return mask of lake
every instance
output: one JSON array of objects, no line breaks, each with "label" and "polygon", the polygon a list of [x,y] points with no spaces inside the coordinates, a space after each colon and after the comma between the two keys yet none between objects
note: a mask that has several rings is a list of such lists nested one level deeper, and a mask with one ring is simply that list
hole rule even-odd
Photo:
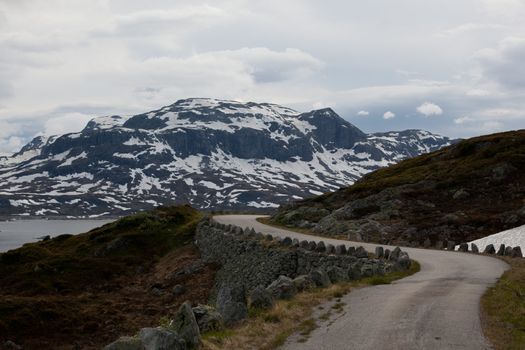
[{"label": "lake", "polygon": [[76,234],[86,232],[96,227],[101,226],[115,220],[48,220],[37,219],[33,220],[0,221],[0,252],[4,252],[11,249],[17,248],[26,243],[38,241],[37,237],[48,235],[52,237],[62,234]]}]

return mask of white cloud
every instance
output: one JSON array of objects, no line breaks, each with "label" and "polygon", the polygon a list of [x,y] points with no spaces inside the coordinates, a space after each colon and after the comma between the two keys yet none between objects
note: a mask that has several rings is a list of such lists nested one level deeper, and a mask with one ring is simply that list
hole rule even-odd
[{"label": "white cloud", "polygon": [[439,115],[443,114],[443,111],[441,107],[440,107],[436,104],[429,102],[425,102],[415,109],[417,110],[417,111],[427,117],[430,116]]},{"label": "white cloud", "polygon": [[459,117],[454,119],[454,123],[457,124],[463,124],[471,122],[472,122],[476,119],[474,119],[470,117],[466,116],[464,117]]},{"label": "white cloud", "polygon": [[395,113],[391,112],[392,111],[388,111],[383,114],[383,119],[387,120],[390,119],[394,118],[396,116]]},{"label": "white cloud", "polygon": [[369,116],[370,113],[369,112],[364,110],[359,110],[361,111],[357,112],[357,115],[360,116]]}]

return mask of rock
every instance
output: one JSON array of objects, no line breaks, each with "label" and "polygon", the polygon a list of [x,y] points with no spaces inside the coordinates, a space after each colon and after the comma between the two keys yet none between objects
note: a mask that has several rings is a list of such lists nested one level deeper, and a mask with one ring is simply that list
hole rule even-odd
[{"label": "rock", "polygon": [[381,258],[384,256],[384,248],[381,246],[377,246],[375,249],[375,256],[380,259]]},{"label": "rock", "polygon": [[[12,341],[8,340],[4,342],[3,345],[2,349],[9,350],[20,350],[23,348]],[[135,350],[131,348],[130,348],[130,350]],[[122,349],[125,350],[127,349]]]},{"label": "rock", "polygon": [[389,259],[391,253],[390,249],[386,248],[388,249],[385,249],[384,254],[384,259],[387,260]]},{"label": "rock", "polygon": [[521,248],[518,246],[517,246],[513,248],[512,257],[515,258],[521,258],[523,257]]},{"label": "rock", "polygon": [[274,303],[274,299],[271,292],[263,287],[262,286],[258,286],[251,292],[250,297],[250,306],[254,308],[264,309],[268,309],[272,307]]},{"label": "rock", "polygon": [[373,265],[369,263],[366,263],[361,266],[361,270],[360,270],[362,277],[370,277],[374,275],[374,267]]},{"label": "rock", "polygon": [[157,287],[153,287],[152,289],[151,287],[151,293],[156,296],[161,296],[165,293],[164,292],[161,288]]},{"label": "rock", "polygon": [[493,244],[488,244],[490,245],[487,245],[484,251],[485,254],[495,254],[495,252],[496,252]]},{"label": "rock", "polygon": [[292,279],[286,276],[281,275],[273,282],[266,288],[275,299],[289,299],[297,294],[297,290],[294,284]]},{"label": "rock", "polygon": [[345,255],[347,251],[346,246],[343,244],[339,245],[338,244],[335,248],[335,254],[338,255]]},{"label": "rock", "polygon": [[200,332],[199,327],[197,322],[190,302],[186,301],[181,305],[179,309],[170,323],[169,328],[178,334],[181,338],[185,340],[186,344],[190,347],[197,347],[200,343]]},{"label": "rock", "polygon": [[[135,337],[131,337],[125,336],[120,338],[112,343],[107,345],[102,349],[107,350],[143,350],[145,349],[140,338]],[[4,343],[4,349],[22,349],[19,347],[6,347]],[[185,349],[185,347],[184,347],[180,349]]]},{"label": "rock", "polygon": [[308,249],[311,251],[315,251],[317,249],[317,245],[316,242],[312,241],[310,241],[309,244]]},{"label": "rock", "polygon": [[358,280],[362,278],[361,268],[361,264],[357,263],[355,263],[351,265],[348,271],[348,278],[351,280]]},{"label": "rock", "polygon": [[429,238],[426,238],[424,242],[423,243],[423,247],[428,249],[429,248],[431,247],[431,242]]},{"label": "rock", "polygon": [[475,243],[471,243],[471,249],[472,253],[478,254],[479,253],[479,249]]},{"label": "rock", "polygon": [[321,241],[317,243],[317,246],[316,251],[318,252],[322,252],[320,253],[326,252],[326,247],[324,241]]},{"label": "rock", "polygon": [[299,247],[303,249],[307,249],[309,248],[309,244],[308,241],[304,240],[299,243]]},{"label": "rock", "polygon": [[234,230],[234,234],[237,235],[242,235],[243,233],[243,231],[241,227],[236,226]]},{"label": "rock", "polygon": [[401,253],[401,251],[400,247],[396,247],[392,252],[390,252],[388,260],[391,261],[396,261],[398,260]]},{"label": "rock", "polygon": [[348,274],[341,268],[337,266],[332,266],[327,268],[326,272],[332,283],[337,283],[343,281],[348,280]]},{"label": "rock", "polygon": [[411,264],[410,258],[409,257],[407,253],[403,252],[402,252],[399,257],[395,264],[396,268],[400,269],[401,270],[407,270],[410,268]]},{"label": "rock", "polygon": [[334,254],[335,252],[335,247],[331,244],[327,244],[326,247],[326,253],[329,254]]},{"label": "rock", "polygon": [[172,294],[176,296],[178,296],[184,294],[186,291],[186,287],[182,285],[178,284],[172,288]]},{"label": "rock", "polygon": [[439,250],[442,250],[444,247],[444,242],[442,241],[437,241],[435,248]]},{"label": "rock", "polygon": [[299,241],[299,240],[295,238],[293,239],[292,240],[292,246],[297,247],[299,247],[300,242]]},{"label": "rock", "polygon": [[358,258],[367,258],[368,256],[368,252],[363,248],[365,247],[359,246],[356,250],[354,255]]},{"label": "rock", "polygon": [[162,327],[155,328],[144,328],[139,331],[139,337],[144,349],[147,350],[186,350],[187,346],[184,340],[175,333],[169,330]]},{"label": "rock", "polygon": [[269,234],[267,234],[266,236],[265,234],[265,239],[269,241],[272,241],[273,240],[273,236]]},{"label": "rock", "polygon": [[314,282],[309,276],[305,275],[301,275],[293,279],[293,283],[297,290],[300,291],[304,291],[312,289],[316,286]]},{"label": "rock", "polygon": [[505,249],[504,255],[507,256],[512,256],[513,250],[514,249],[510,246],[507,246]]},{"label": "rock", "polygon": [[347,248],[347,254],[350,255],[354,256],[356,251],[356,248],[353,246],[351,246]]},{"label": "rock", "polygon": [[282,239],[281,244],[287,246],[291,246],[292,244],[292,239],[290,237],[286,237]]},{"label": "rock", "polygon": [[466,243],[461,243],[459,246],[458,250],[461,252],[468,252],[468,244]]},{"label": "rock", "polygon": [[462,188],[458,190],[453,194],[453,199],[458,200],[467,198],[471,195],[464,189]]},{"label": "rock", "polygon": [[321,269],[315,269],[317,270],[312,270],[309,275],[309,276],[314,283],[317,287],[324,288],[328,287],[332,284],[328,275],[325,270]]},{"label": "rock", "polygon": [[447,244],[447,250],[450,251],[454,251],[455,247],[455,242],[453,241],[448,241]]},{"label": "rock", "polygon": [[245,291],[242,286],[235,286],[231,287],[227,286],[222,286],[219,290],[217,297],[216,306],[224,321],[225,325],[230,326],[248,317],[248,312],[246,300]]},{"label": "rock", "polygon": [[224,328],[223,320],[221,314],[214,308],[210,306],[206,305],[198,305],[192,309],[194,315],[198,325],[201,334],[211,331],[218,331]]},{"label": "rock", "polygon": [[503,244],[501,244],[497,252],[497,255],[502,256],[504,256],[505,250],[505,245]]}]

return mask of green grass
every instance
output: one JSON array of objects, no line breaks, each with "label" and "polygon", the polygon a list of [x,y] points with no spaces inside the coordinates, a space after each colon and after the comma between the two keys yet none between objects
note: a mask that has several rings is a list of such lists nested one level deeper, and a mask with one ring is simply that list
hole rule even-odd
[{"label": "green grass", "polygon": [[525,259],[504,259],[510,264],[511,269],[505,272],[497,283],[486,292],[482,298],[483,326],[485,334],[497,350],[520,350],[525,349]]}]

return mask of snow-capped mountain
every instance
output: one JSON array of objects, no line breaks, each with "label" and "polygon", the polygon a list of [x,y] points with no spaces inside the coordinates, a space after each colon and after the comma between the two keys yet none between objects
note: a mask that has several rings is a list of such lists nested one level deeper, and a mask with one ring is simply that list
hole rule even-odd
[{"label": "snow-capped mountain", "polygon": [[330,108],[303,113],[274,104],[230,101],[194,98],[182,100],[158,110],[129,117],[111,116],[95,118],[80,132],[50,137],[37,137],[14,155],[0,160],[0,215],[55,215],[88,216],[117,215],[162,204],[175,203],[189,203],[202,209],[255,209],[276,207],[283,202],[333,190],[349,185],[366,173],[410,157],[435,150],[450,144],[449,138],[419,130],[366,134],[340,117]]}]

